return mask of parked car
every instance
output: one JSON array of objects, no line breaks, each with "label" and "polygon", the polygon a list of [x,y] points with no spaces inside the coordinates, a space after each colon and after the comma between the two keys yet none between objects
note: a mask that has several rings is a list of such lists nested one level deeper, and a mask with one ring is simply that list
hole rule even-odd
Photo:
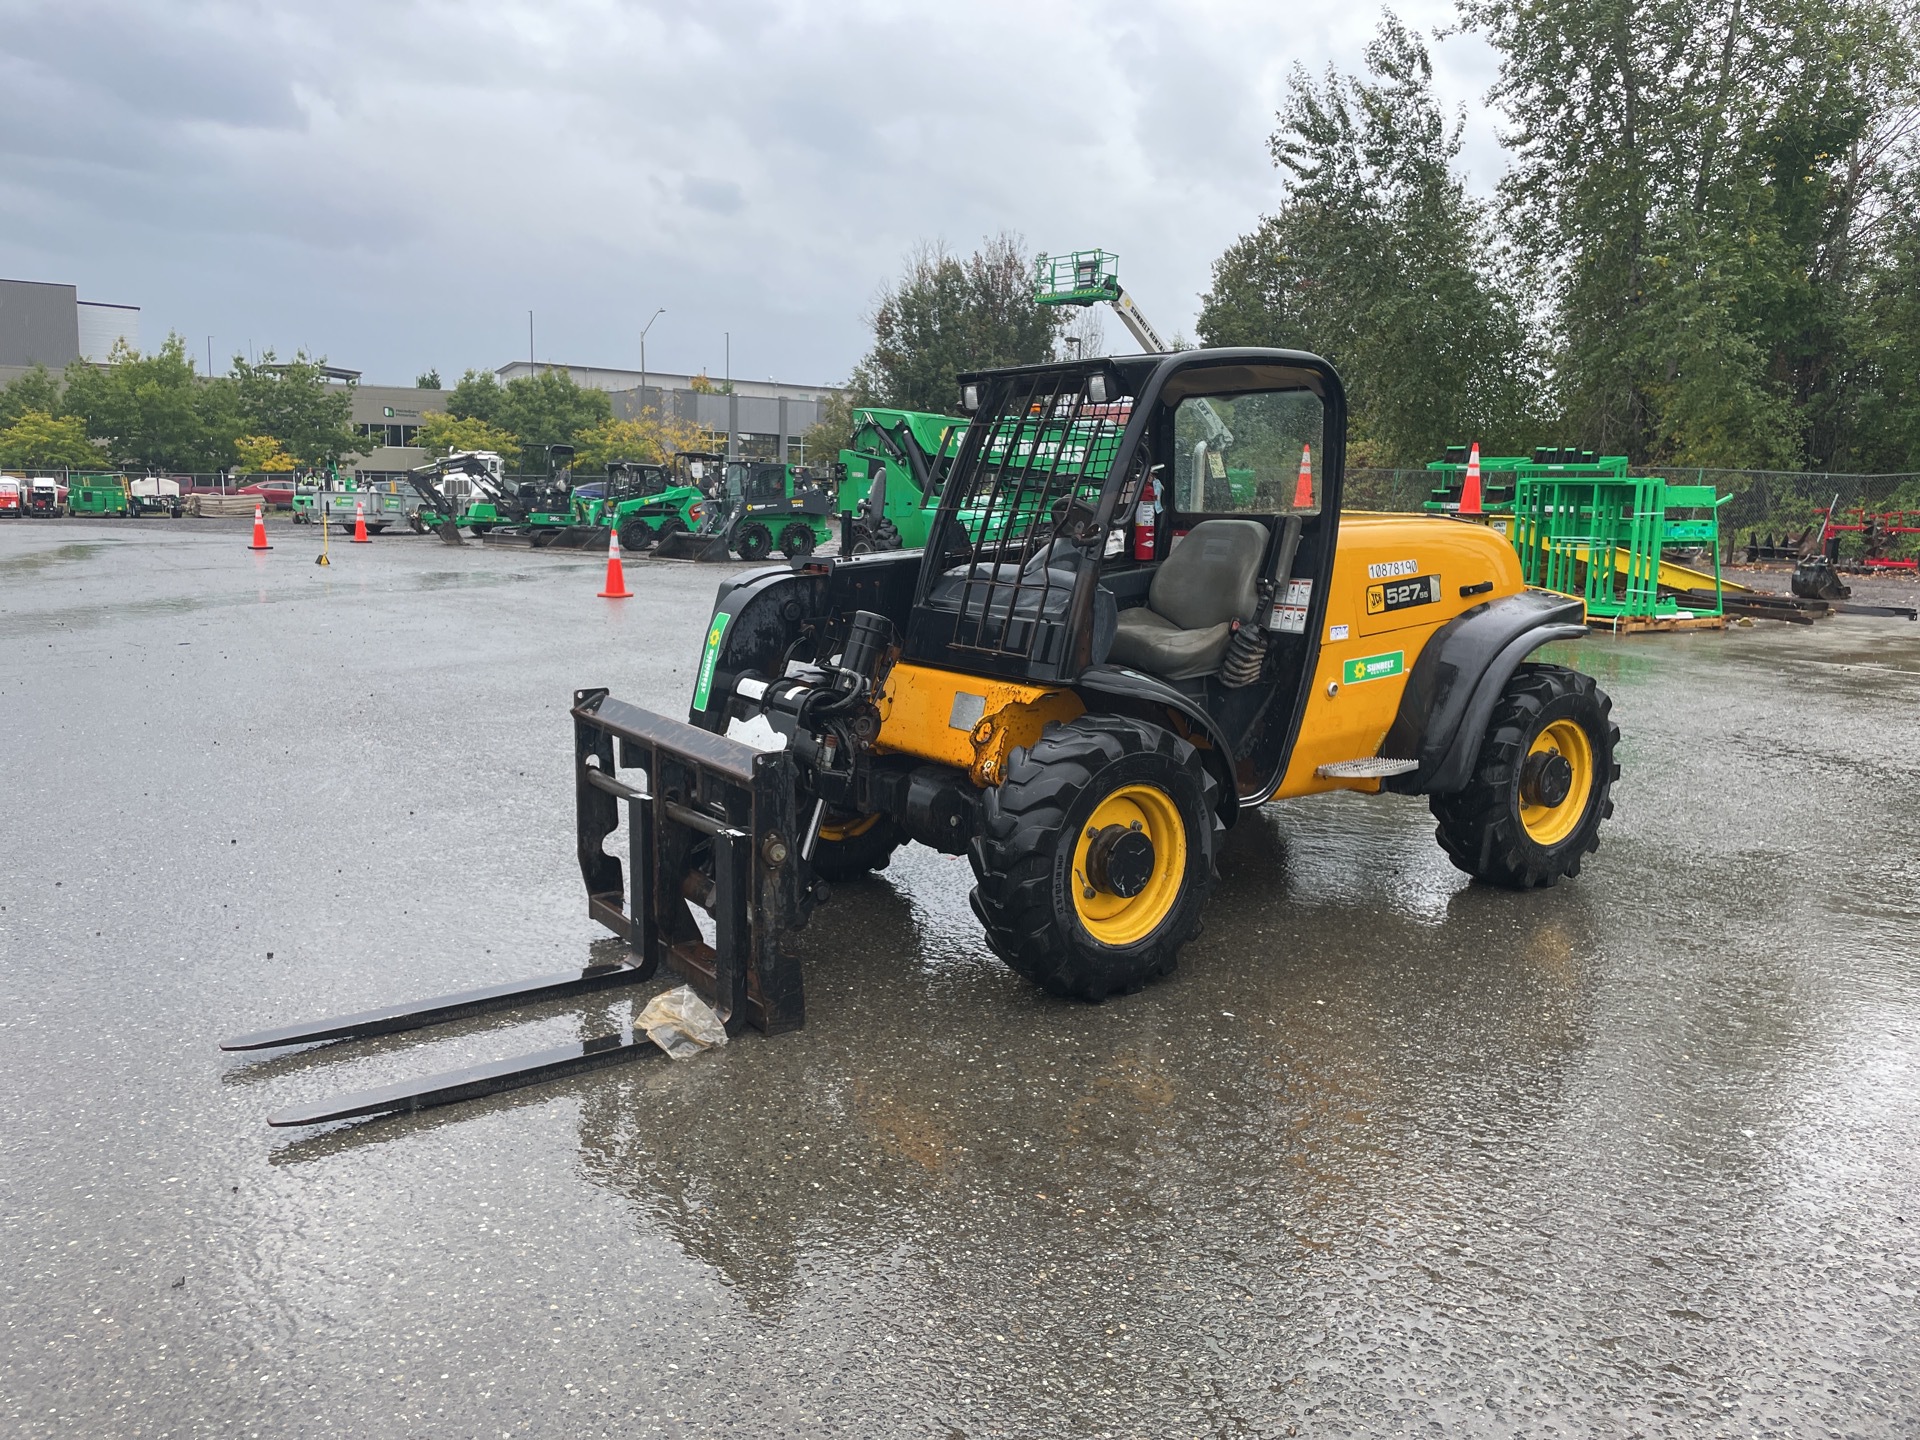
[{"label": "parked car", "polygon": [[14,476],[0,477],[0,517],[13,518],[20,518],[24,512],[22,489],[24,482]]},{"label": "parked car", "polygon": [[294,477],[290,474],[283,478],[275,477],[246,486],[234,493],[259,497],[261,502],[272,507],[284,508],[291,505],[297,486]]}]

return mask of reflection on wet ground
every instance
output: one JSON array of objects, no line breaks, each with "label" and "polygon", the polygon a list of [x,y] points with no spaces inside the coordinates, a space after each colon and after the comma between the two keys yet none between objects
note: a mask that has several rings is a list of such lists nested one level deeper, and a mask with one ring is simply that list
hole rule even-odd
[{"label": "reflection on wet ground", "polygon": [[[634,1000],[556,1003],[417,1036],[245,1062],[212,1051],[229,1030],[605,959],[576,891],[564,708],[581,684],[672,707],[686,694],[715,572],[637,564],[629,607],[599,603],[591,570],[407,540],[337,559],[331,581],[159,537],[114,551],[126,614],[27,651],[0,684],[15,882],[0,911],[10,1003],[0,1018],[0,1419],[11,1433],[149,1435],[216,1430],[792,1435],[1902,1434],[1920,1418],[1914,1227],[1920,1100],[1911,918],[1920,899],[1920,792],[1906,727],[1920,693],[1920,628],[1881,621],[1577,646],[1614,695],[1628,739],[1618,821],[1580,882],[1526,897],[1466,886],[1433,844],[1425,809],[1396,799],[1319,801],[1247,816],[1232,837],[1206,931],[1169,982],[1098,1008],[1041,998],[986,954],[967,909],[965,862],[912,851],[874,882],[840,887],[806,934],[809,1027],[674,1065],[654,1060],[470,1106],[287,1139],[260,1123],[278,1105],[619,1028]],[[88,565],[0,572],[0,608],[55,614],[98,574]]]}]

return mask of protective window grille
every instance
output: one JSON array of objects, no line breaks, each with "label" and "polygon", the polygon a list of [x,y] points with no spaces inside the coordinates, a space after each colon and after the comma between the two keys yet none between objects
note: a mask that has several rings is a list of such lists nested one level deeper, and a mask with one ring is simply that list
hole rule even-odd
[{"label": "protective window grille", "polygon": [[1097,554],[1101,537],[1092,531],[1103,485],[1116,457],[1131,407],[1124,403],[1091,404],[1085,399],[1085,373],[1055,371],[1013,377],[998,394],[999,403],[977,417],[968,442],[954,462],[947,486],[954,487],[940,544],[944,562],[934,588],[948,604],[957,599],[959,613],[952,640],[954,648],[1032,659],[1048,618],[1064,618],[1073,582],[1073,569],[1051,551],[1056,540]]}]

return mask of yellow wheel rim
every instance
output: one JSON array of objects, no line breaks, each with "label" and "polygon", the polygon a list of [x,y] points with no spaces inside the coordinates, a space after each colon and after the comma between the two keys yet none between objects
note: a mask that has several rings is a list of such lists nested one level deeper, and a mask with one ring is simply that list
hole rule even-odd
[{"label": "yellow wheel rim", "polygon": [[1592,795],[1596,773],[1591,742],[1585,730],[1572,719],[1553,720],[1537,734],[1528,750],[1528,757],[1557,754],[1566,761],[1572,774],[1566,795],[1558,804],[1531,804],[1523,793],[1520,799],[1520,818],[1531,840],[1546,848],[1560,843],[1575,831],[1584,817]]},{"label": "yellow wheel rim", "polygon": [[839,842],[862,835],[872,828],[882,817],[877,813],[849,818],[839,822],[823,822],[818,831],[818,838],[830,842]]},{"label": "yellow wheel rim", "polygon": [[[1172,911],[1181,891],[1187,863],[1187,835],[1178,807],[1167,793],[1150,785],[1129,785],[1106,795],[1080,829],[1074,852],[1074,904],[1079,921],[1093,939],[1108,946],[1132,945],[1150,936]],[[1089,876],[1089,855],[1095,837],[1112,825],[1143,833],[1153,846],[1153,868],[1140,892],[1128,898],[1097,886]]]}]

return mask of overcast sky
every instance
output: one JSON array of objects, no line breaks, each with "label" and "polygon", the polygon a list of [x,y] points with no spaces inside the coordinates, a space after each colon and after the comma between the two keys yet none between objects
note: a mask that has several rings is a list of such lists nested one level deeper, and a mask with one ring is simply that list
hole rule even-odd
[{"label": "overcast sky", "polygon": [[[649,368],[721,373],[728,330],[734,375],[820,383],[844,379],[865,348],[872,297],[919,238],[967,251],[987,233],[1015,229],[1036,249],[1108,248],[1121,254],[1123,281],[1162,330],[1190,332],[1212,258],[1276,202],[1279,182],[1264,145],[1292,65],[1357,67],[1381,9],[1347,0],[958,4],[813,3],[320,0],[304,4],[0,0],[0,277],[76,283],[81,298],[139,305],[148,347],[177,329],[197,355],[306,347],[377,382],[405,383],[430,366],[447,378],[526,356],[529,308],[541,361],[637,367],[639,328],[664,305],[647,343]],[[1497,179],[1501,153],[1481,104],[1494,64],[1478,40],[1456,37],[1434,47],[1442,98],[1470,107],[1467,161],[1476,190]],[[1446,0],[1408,0],[1397,11],[1424,32],[1452,18]]]}]

